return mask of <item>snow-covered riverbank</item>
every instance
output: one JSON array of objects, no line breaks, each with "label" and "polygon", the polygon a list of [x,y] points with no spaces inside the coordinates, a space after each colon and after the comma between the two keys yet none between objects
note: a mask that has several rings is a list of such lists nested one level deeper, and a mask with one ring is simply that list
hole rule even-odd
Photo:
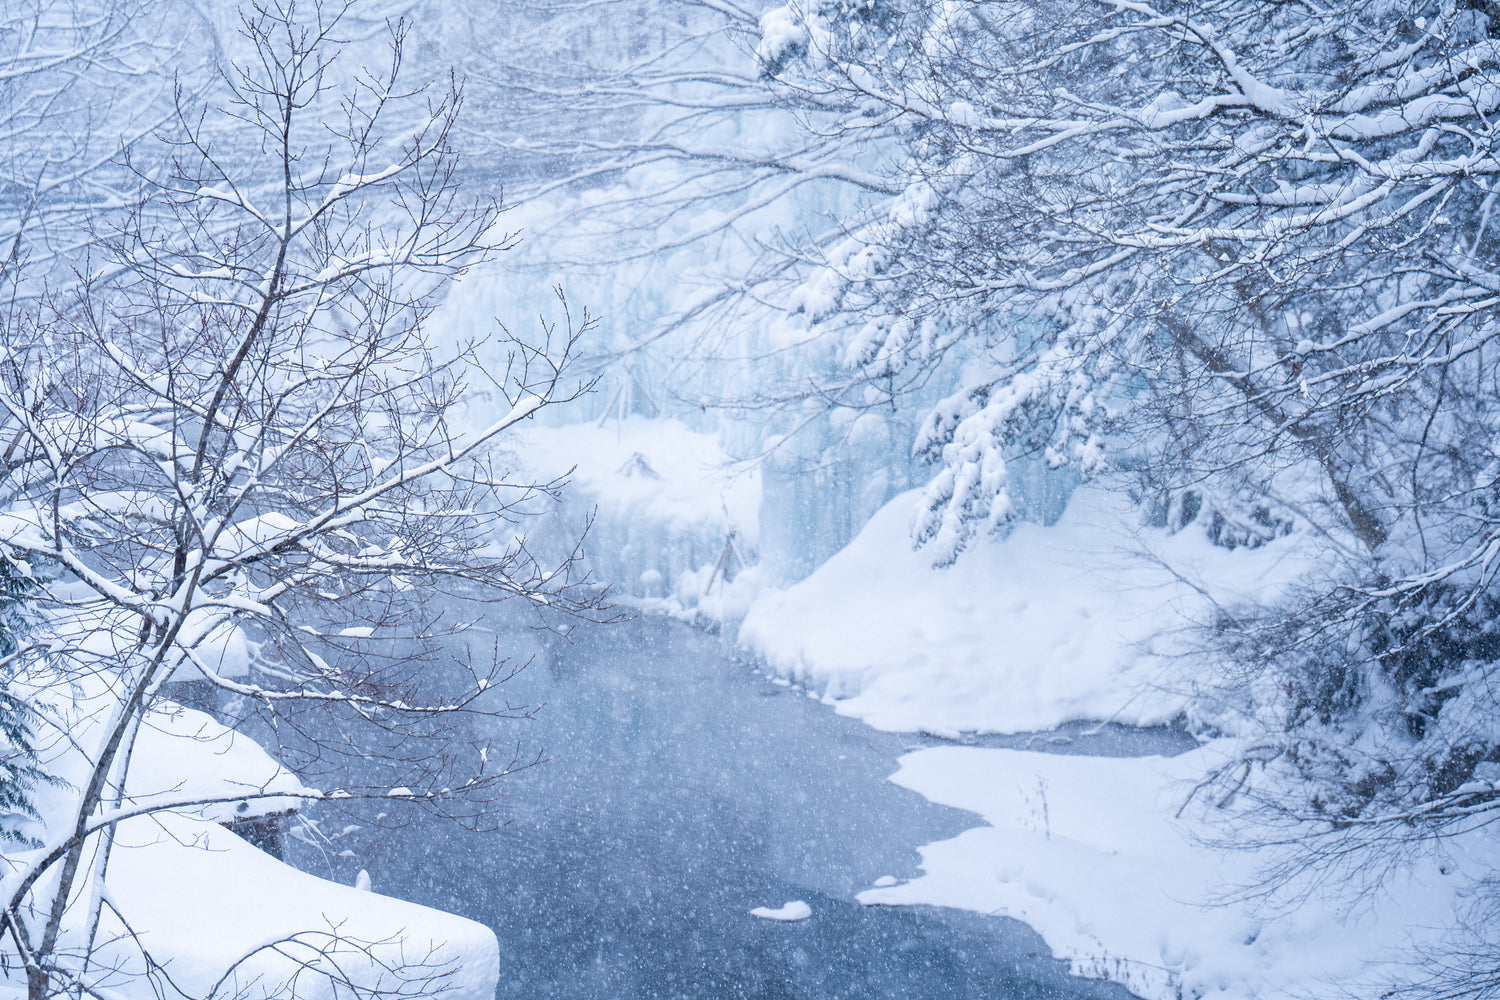
[{"label": "snow-covered riverbank", "polygon": [[[741,645],[788,681],[875,728],[964,738],[966,734],[1044,732],[1070,720],[1106,720],[1144,726],[1180,719],[1194,704],[1193,628],[1248,596],[1260,604],[1318,573],[1320,551],[1306,536],[1233,551],[1208,543],[1202,532],[1142,528],[1133,513],[1099,495],[1077,494],[1056,526],[1022,524],[1004,538],[979,541],[962,562],[940,571],[905,541],[913,497],[897,496],[833,559],[786,589],[765,586],[754,570],[735,581],[686,573],[669,601],[644,601],[646,608],[720,621]],[[1272,839],[1236,801],[1192,795],[1196,784],[1234,745],[1228,739],[1174,757],[1125,758],[1045,752],[1052,748],[1045,734],[1031,743],[1039,749],[932,747],[905,757],[893,780],[932,801],[970,811],[985,821],[960,835],[922,848],[923,876],[905,883],[872,886],[858,897],[867,904],[930,904],[1016,918],[1031,925],[1076,973],[1120,982],[1147,1000],[1172,1000],[1183,995],[1257,1000],[1292,994],[1333,998],[1362,983],[1377,983],[1449,934],[1465,893],[1500,861],[1494,838],[1481,829],[1434,847],[1373,884],[1325,878],[1315,871],[1293,878],[1278,893],[1249,892],[1276,851],[1212,846]],[[670,530],[653,524],[640,482],[615,490],[592,466],[618,466],[614,456],[575,450],[587,499],[601,508],[600,523],[630,522],[633,533]],[[685,494],[664,479],[646,485],[683,495],[698,495],[703,511],[694,521],[710,552],[713,532],[752,531],[711,490]],[[654,469],[653,437],[648,421],[629,426],[632,450]]]},{"label": "snow-covered riverbank", "polygon": [[[143,718],[125,795],[109,841],[107,874],[76,899],[59,927],[61,946],[89,954],[89,991],[118,1000],[164,1000],[221,996],[258,1000],[294,995],[309,1000],[440,992],[448,1000],[491,1000],[499,972],[497,939],[487,927],[458,916],[310,875],[259,849],[225,827],[236,820],[283,816],[321,797],[244,734],[228,729],[204,713],[163,701]],[[8,892],[71,833],[77,793],[106,734],[113,702],[102,677],[73,690],[74,700],[37,713],[37,755],[52,780],[35,791],[35,815],[22,818],[22,831],[37,846],[7,850],[0,872]],[[13,966],[0,971],[0,995],[25,995],[25,977]],[[91,912],[82,902],[90,895],[105,905]]]},{"label": "snow-covered riverbank", "polygon": [[1500,858],[1493,838],[1470,834],[1389,873],[1378,887],[1323,881],[1310,872],[1273,896],[1245,898],[1243,889],[1256,883],[1257,867],[1275,859],[1276,848],[1252,851],[1212,845],[1214,841],[1256,836],[1239,815],[1190,796],[1199,777],[1225,756],[1225,745],[1210,744],[1176,757],[1113,758],[984,748],[942,747],[909,754],[892,780],[938,803],[976,812],[987,824],[921,849],[923,876],[905,884],[868,890],[858,896],[865,904],[946,906],[1020,919],[1035,929],[1075,974],[1115,980],[1147,1000],[1181,998],[1342,997],[1359,985],[1375,988],[1421,949],[1443,944],[1450,916],[1474,881],[1492,872]]}]

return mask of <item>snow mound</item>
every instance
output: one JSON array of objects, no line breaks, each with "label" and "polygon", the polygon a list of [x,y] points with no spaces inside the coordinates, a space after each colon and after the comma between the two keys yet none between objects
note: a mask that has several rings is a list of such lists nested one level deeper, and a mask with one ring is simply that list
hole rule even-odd
[{"label": "snow mound", "polygon": [[883,507],[850,544],[801,582],[788,588],[763,590],[741,625],[739,642],[779,672],[825,691],[840,712],[887,731],[922,731],[952,736],[967,732],[1022,732],[1048,729],[1074,720],[1105,719],[1138,726],[1166,723],[1185,710],[1189,700],[1188,666],[1171,655],[1187,628],[1212,614],[1206,592],[1228,607],[1250,595],[1265,599],[1307,571],[1315,553],[1296,535],[1253,550],[1216,548],[1198,531],[1141,531],[1135,512],[1103,492],[1084,489],[1076,492],[1057,525],[1017,524],[1007,537],[980,539],[951,568],[933,568],[929,553],[912,549],[908,526],[917,493],[902,494]]},{"label": "snow mound", "polygon": [[[140,617],[138,612],[85,598],[82,606],[52,613],[37,637],[57,648],[66,649],[74,660],[93,669],[108,669],[124,661],[139,641]],[[249,669],[248,645],[241,628],[230,620],[230,614],[222,609],[196,608],[186,616],[180,634],[180,642],[174,649],[175,662],[169,681],[187,681],[203,679],[201,665],[224,679],[245,677]]]},{"label": "snow mound", "polygon": [[135,747],[129,782],[130,803],[141,808],[186,802],[175,811],[220,823],[296,810],[305,798],[319,796],[248,737],[238,734],[201,712],[165,703],[145,716]]},{"label": "snow mound", "polygon": [[780,908],[758,907],[749,910],[750,915],[763,919],[785,922],[795,922],[805,920],[812,916],[812,909],[805,901],[789,901]]}]

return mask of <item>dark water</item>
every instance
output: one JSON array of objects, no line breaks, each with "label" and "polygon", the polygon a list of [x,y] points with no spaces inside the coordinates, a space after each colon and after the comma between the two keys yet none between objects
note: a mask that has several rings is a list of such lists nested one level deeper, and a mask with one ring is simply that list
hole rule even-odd
[{"label": "dark water", "polygon": [[[976,816],[936,806],[886,781],[900,754],[924,740],[872,731],[726,657],[717,638],[674,624],[643,620],[577,631],[572,644],[506,635],[506,644],[532,643],[537,662],[507,686],[508,696],[546,704],[538,719],[518,731],[529,745],[545,747],[554,759],[511,778],[507,828],[477,836],[438,822],[419,822],[362,849],[340,867],[369,869],[376,890],[469,916],[491,926],[500,938],[503,998],[807,998],[932,998],[1129,997],[1116,987],[1068,978],[1032,931],[1016,922],[937,909],[862,907],[852,897],[884,874],[906,879],[919,873],[915,846],[952,836],[977,823]],[[782,923],[753,918],[749,909],[805,900],[814,912],[808,921]],[[303,857],[311,871],[325,862]]]}]

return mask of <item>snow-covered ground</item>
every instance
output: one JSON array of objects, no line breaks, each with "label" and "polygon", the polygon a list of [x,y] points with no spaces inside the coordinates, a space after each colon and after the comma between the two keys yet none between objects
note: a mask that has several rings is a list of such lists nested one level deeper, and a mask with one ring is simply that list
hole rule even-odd
[{"label": "snow-covered ground", "polygon": [[[449,1000],[491,1000],[499,976],[498,943],[489,928],[456,916],[314,877],[290,867],[236,836],[221,824],[231,819],[280,813],[317,796],[246,736],[227,729],[205,714],[166,703],[145,715],[134,747],[127,791],[109,858],[103,896],[86,877],[64,920],[58,952],[90,955],[83,977],[99,995],[128,1000],[159,1000],[162,996],[266,998],[290,995],[321,1000],[363,991],[429,995],[440,989]],[[37,736],[40,764],[60,784],[40,786],[33,797],[39,817],[24,821],[21,832],[48,846],[66,835],[94,751],[102,742],[115,698],[101,676],[74,690],[74,698],[44,709]],[[0,886],[8,895],[48,848],[6,851]],[[92,950],[85,943],[93,898],[105,900]],[[86,867],[99,865],[96,837]]]},{"label": "snow-covered ground", "polygon": [[[1140,528],[1135,513],[1100,493],[1082,489],[1055,526],[1021,524],[1003,538],[982,541],[952,568],[939,570],[906,542],[913,496],[893,499],[850,545],[799,584],[762,593],[743,623],[740,642],[782,672],[820,690],[837,709],[883,729],[949,735],[1040,731],[1073,720],[1107,720],[1138,725],[1163,723],[1191,708],[1193,626],[1246,598],[1262,602],[1318,570],[1318,551],[1296,534],[1253,550],[1219,548],[1191,526],[1176,533]],[[933,748],[907,756],[894,780],[936,802],[975,812],[988,824],[922,849],[924,876],[905,884],[870,889],[860,899],[871,904],[933,904],[1016,918],[1030,924],[1077,974],[1114,979],[1145,998],[1338,996],[1377,966],[1442,938],[1462,892],[1500,859],[1494,840],[1478,832],[1448,844],[1444,858],[1427,857],[1368,895],[1345,895],[1333,884],[1292,884],[1278,897],[1226,902],[1271,860],[1265,853],[1215,849],[1206,844],[1256,836],[1253,818],[1226,809],[1182,808],[1195,782],[1229,751],[1222,742],[1176,757],[1113,758],[966,747]]]},{"label": "snow-covered ground", "polygon": [[1081,718],[1153,726],[1183,713],[1192,687],[1192,627],[1210,619],[1213,601],[1229,606],[1249,596],[1263,597],[1308,571],[1313,553],[1290,537],[1252,551],[1219,549],[1191,527],[1175,534],[1139,528],[1137,513],[1098,491],[1080,490],[1053,527],[1021,522],[1005,537],[980,540],[951,568],[933,568],[929,553],[912,550],[909,525],[917,494],[903,494],[890,501],[850,544],[806,579],[784,590],[767,589],[752,606],[739,633],[741,644],[779,671],[827,694],[839,710],[883,729],[955,736],[963,732],[1031,732]]},{"label": "snow-covered ground", "polygon": [[1272,898],[1236,898],[1276,848],[1248,851],[1207,846],[1232,834],[1252,834],[1232,807],[1221,811],[1197,800],[1182,808],[1196,780],[1231,750],[1226,740],[1176,757],[1109,758],[968,747],[938,747],[907,755],[892,780],[939,803],[979,813],[988,824],[921,849],[924,875],[906,884],[870,889],[858,897],[867,904],[931,904],[1011,917],[1032,925],[1076,974],[1117,980],[1146,1000],[1192,997],[1341,997],[1362,984],[1377,984],[1383,963],[1398,963],[1415,949],[1439,944],[1466,889],[1500,862],[1500,845],[1480,831],[1466,835],[1394,872],[1373,892],[1361,896],[1346,883],[1297,880]]}]

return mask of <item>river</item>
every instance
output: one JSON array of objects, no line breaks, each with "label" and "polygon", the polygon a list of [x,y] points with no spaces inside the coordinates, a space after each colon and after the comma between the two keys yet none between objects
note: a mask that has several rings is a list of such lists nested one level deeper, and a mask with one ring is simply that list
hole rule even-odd
[{"label": "river", "polygon": [[[886,997],[919,1000],[1129,997],[1118,987],[1068,977],[1037,936],[1018,922],[939,909],[863,907],[852,897],[882,877],[909,878],[919,873],[916,847],[976,826],[976,816],[933,804],[886,781],[901,753],[936,741],[875,731],[764,675],[726,652],[718,638],[676,623],[642,619],[612,626],[579,626],[568,641],[543,641],[525,630],[504,635],[506,647],[535,662],[507,685],[507,697],[544,705],[535,721],[520,724],[520,737],[552,758],[508,779],[507,826],[492,834],[470,834],[439,821],[417,821],[359,854],[378,891],[463,914],[493,927],[501,943],[501,998],[782,1000]],[[752,907],[777,907],[797,899],[812,907],[809,920],[780,922],[750,916]],[[1071,750],[1077,742],[1066,734],[1052,740]],[[473,641],[494,640],[474,629]]]}]

